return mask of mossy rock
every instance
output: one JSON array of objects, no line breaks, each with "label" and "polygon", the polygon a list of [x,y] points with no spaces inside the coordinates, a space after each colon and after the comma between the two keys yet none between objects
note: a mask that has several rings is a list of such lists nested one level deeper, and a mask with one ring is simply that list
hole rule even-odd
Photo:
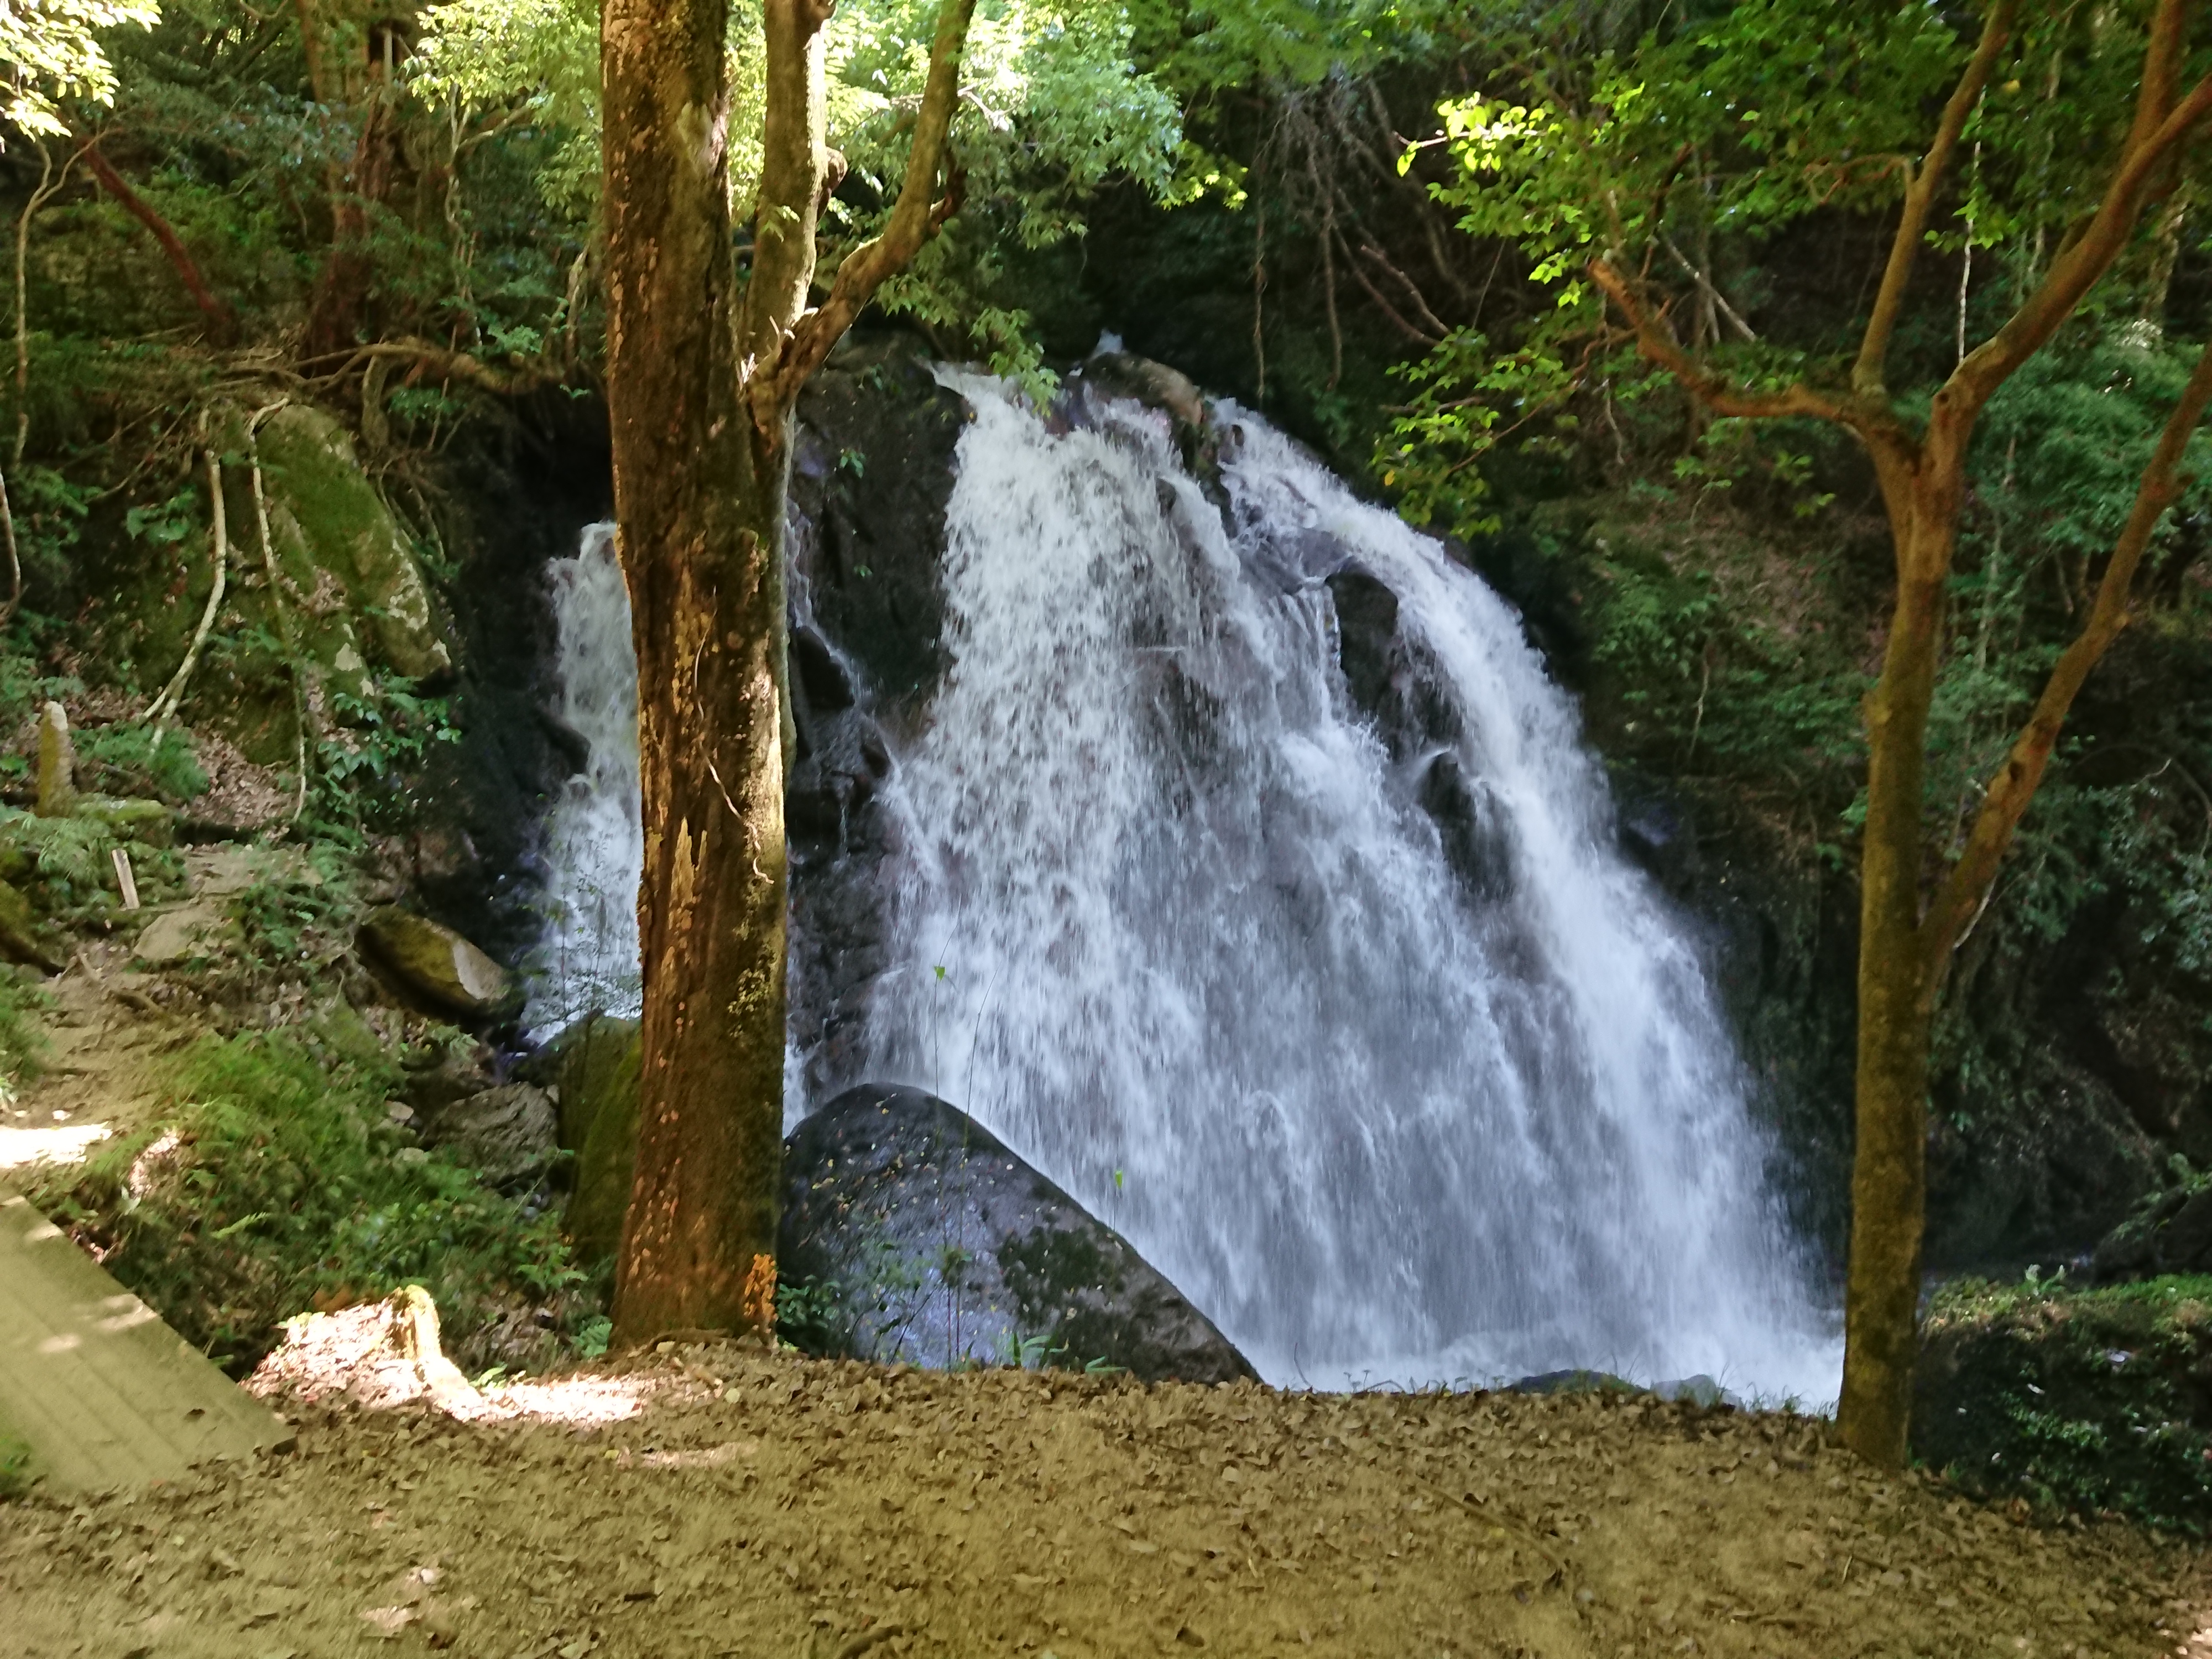
[{"label": "mossy rock", "polygon": [[359,940],[402,987],[453,1014],[481,1021],[509,1011],[518,994],[516,984],[506,969],[454,930],[396,907],[388,906],[372,910],[362,923]]},{"label": "mossy rock", "polygon": [[633,1179],[641,1058],[639,1023],[592,1014],[568,1029],[556,1042],[560,1145],[574,1152],[572,1192],[563,1226],[579,1258],[588,1261],[611,1259],[617,1248]]},{"label": "mossy rock", "polygon": [[[279,508],[313,565],[336,576],[352,610],[365,619],[377,653],[394,672],[414,680],[436,680],[450,672],[454,665],[441,618],[411,544],[359,463],[349,433],[332,417],[307,405],[291,404],[274,414],[259,429],[258,442],[265,477],[273,486],[272,515]],[[358,646],[346,641],[334,645],[326,665],[339,675],[359,675],[363,667]]]},{"label": "mossy rock", "polygon": [[177,815],[161,801],[86,794],[76,799],[72,815],[100,823],[118,842],[136,842],[150,848],[165,848],[173,846]]},{"label": "mossy rock", "polygon": [[[416,681],[434,683],[449,677],[455,665],[447,623],[407,534],[362,468],[345,427],[319,409],[293,404],[269,416],[253,435],[262,467],[270,545],[264,562],[249,468],[239,464],[225,470],[231,577],[220,634],[231,647],[203,660],[184,699],[187,720],[221,732],[258,765],[293,765],[299,743],[289,663],[276,641],[288,637],[338,724],[348,717],[343,699],[374,700],[380,667]],[[89,612],[96,659],[119,684],[159,684],[181,659],[208,594],[213,570],[209,527],[202,523],[173,543],[118,553]],[[225,444],[234,455],[247,448],[242,420]],[[273,562],[278,579],[274,605],[264,563]]]}]

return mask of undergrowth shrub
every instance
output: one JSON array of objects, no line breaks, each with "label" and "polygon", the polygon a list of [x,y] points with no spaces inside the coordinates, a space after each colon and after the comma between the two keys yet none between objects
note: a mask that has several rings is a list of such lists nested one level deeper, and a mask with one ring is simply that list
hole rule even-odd
[{"label": "undergrowth shrub", "polygon": [[449,1351],[468,1370],[541,1365],[560,1358],[599,1307],[596,1291],[570,1260],[552,1215],[532,1215],[441,1152],[424,1152],[387,1121],[383,1108],[389,1068],[289,1030],[203,1041],[173,1061],[160,1126],[115,1143],[79,1169],[49,1176],[33,1200],[100,1254],[110,1271],[234,1376],[243,1376],[279,1340],[281,1321],[310,1308],[327,1310],[380,1297],[407,1283],[422,1283],[437,1300]]},{"label": "undergrowth shrub", "polygon": [[0,1103],[11,1102],[19,1085],[36,1075],[46,1048],[40,1013],[52,1000],[33,969],[0,964]]},{"label": "undergrowth shrub", "polygon": [[2212,1276],[2169,1276],[2129,1285],[2077,1290],[2057,1279],[2006,1285],[1963,1280],[1939,1290],[1928,1313],[1914,1413],[1913,1452],[1964,1489],[1980,1496],[2019,1495],[2045,1509],[2116,1513],[2201,1537],[2212,1528]]},{"label": "undergrowth shrub", "polygon": [[31,1455],[27,1444],[3,1424],[0,1424],[0,1503],[23,1497],[29,1490],[32,1483]]},{"label": "undergrowth shrub", "polygon": [[173,728],[163,732],[157,744],[152,726],[135,721],[86,727],[74,736],[81,781],[95,783],[105,793],[156,798],[179,805],[207,793],[210,778],[199,763],[189,733]]}]

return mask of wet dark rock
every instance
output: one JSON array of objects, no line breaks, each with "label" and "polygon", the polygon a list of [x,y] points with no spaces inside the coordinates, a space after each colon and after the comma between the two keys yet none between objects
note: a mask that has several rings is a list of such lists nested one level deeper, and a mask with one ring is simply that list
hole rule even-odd
[{"label": "wet dark rock", "polygon": [[1350,566],[1326,577],[1336,610],[1340,663],[1352,704],[1370,721],[1394,760],[1401,762],[1456,742],[1461,735],[1457,718],[1442,691],[1443,678],[1425,647],[1401,627],[1399,601],[1384,583],[1366,571]]},{"label": "wet dark rock", "polygon": [[611,515],[611,478],[602,404],[558,394],[514,403],[501,422],[471,424],[450,460],[450,479],[440,499],[453,503],[457,521],[448,532],[454,564],[437,575],[440,602],[451,616],[452,714],[459,741],[430,744],[408,805],[415,854],[403,874],[421,906],[505,963],[517,963],[544,929],[539,852],[545,812],[565,780],[586,763],[586,744],[549,714],[556,700],[556,626],[544,573],[548,561],[575,554],[584,526]]},{"label": "wet dark rock", "polygon": [[780,1266],[787,1331],[801,1317],[814,1346],[888,1363],[902,1360],[943,1367],[1017,1360],[1078,1369],[1101,1361],[1146,1378],[1210,1382],[1254,1375],[1249,1365],[1218,1329],[1121,1238],[956,1107],[913,1087],[866,1085],[844,1093],[804,1121],[787,1139]]},{"label": "wet dark rock", "polygon": [[1671,892],[1680,893],[1688,889],[1698,875],[1697,842],[1687,817],[1662,800],[1622,801],[1619,822],[1620,842],[1627,854]]},{"label": "wet dark rock", "polygon": [[1424,773],[1417,800],[1437,827],[1446,860],[1467,893],[1480,902],[1504,898],[1511,890],[1513,859],[1511,836],[1504,818],[1490,791],[1470,776],[1456,755],[1448,752],[1435,757]]},{"label": "wet dark rock", "polygon": [[1072,389],[1087,388],[1107,397],[1133,400],[1167,416],[1174,439],[1187,468],[1210,483],[1218,471],[1218,437],[1210,420],[1207,401],[1194,380],[1164,362],[1126,352],[1097,353],[1079,366],[1070,378]]},{"label": "wet dark rock", "polygon": [[893,769],[896,734],[911,729],[943,672],[945,512],[954,481],[954,449],[969,421],[964,402],[934,381],[922,346],[908,335],[866,333],[849,337],[801,398],[793,481],[792,684],[799,746],[786,798],[791,844],[789,1026],[816,1098],[855,1079],[856,1042],[873,982],[886,965],[882,893],[872,873],[892,847],[896,828],[878,808],[878,785]]},{"label": "wet dark rock", "polygon": [[[935,383],[920,342],[908,335],[851,336],[806,389],[799,405],[792,500],[805,525],[790,549],[801,626],[818,636],[793,653],[802,676],[823,666],[823,645],[881,702],[910,709],[933,689],[945,661],[942,644],[945,511],[954,482],[953,454],[969,415],[962,398]],[[821,684],[802,678],[801,689],[814,694]]]}]

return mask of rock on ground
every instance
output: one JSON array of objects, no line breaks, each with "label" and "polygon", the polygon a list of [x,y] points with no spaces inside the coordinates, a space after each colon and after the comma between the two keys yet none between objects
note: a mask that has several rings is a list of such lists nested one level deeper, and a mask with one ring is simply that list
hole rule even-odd
[{"label": "rock on ground", "polygon": [[496,1015],[510,1003],[515,992],[513,979],[501,966],[453,930],[392,905],[373,909],[362,923],[361,939],[368,951],[405,989],[456,1015],[481,1019]]},{"label": "rock on ground", "polygon": [[428,1116],[422,1133],[424,1145],[446,1147],[462,1161],[477,1169],[488,1184],[507,1190],[532,1186],[551,1169],[557,1155],[555,1099],[546,1090],[525,1082],[487,1089],[447,1105]]},{"label": "rock on ground", "polygon": [[1202,1314],[1121,1238],[956,1107],[915,1088],[866,1085],[840,1096],[804,1121],[786,1142],[786,1196],[780,1255],[787,1320],[792,1296],[810,1297],[805,1311],[817,1335],[830,1348],[884,1361],[913,1360],[939,1367],[1007,1362],[1030,1347],[1036,1360],[1072,1369],[1098,1361],[1144,1376],[1211,1382],[1252,1376],[1250,1365]]},{"label": "rock on ground", "polygon": [[295,1454],[144,1493],[0,1507],[0,1659],[406,1653],[433,1644],[469,1656],[828,1657],[878,1632],[878,1654],[1074,1659],[1193,1652],[1345,1659],[1596,1659],[1680,1654],[1738,1659],[1995,1654],[2145,1659],[2212,1642],[2202,1559],[2121,1525],[2038,1529],[1916,1476],[1885,1477],[1824,1444],[1819,1423],[1596,1395],[1318,1395],[996,1370],[957,1376],[797,1359],[721,1345],[684,1348],[507,1391],[528,1414],[465,1424],[417,1404],[386,1413],[301,1406]]}]

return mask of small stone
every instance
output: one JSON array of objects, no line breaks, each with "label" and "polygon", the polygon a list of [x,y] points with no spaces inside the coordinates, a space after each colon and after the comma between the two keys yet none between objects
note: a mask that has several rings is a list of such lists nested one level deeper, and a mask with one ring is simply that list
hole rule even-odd
[{"label": "small stone", "polygon": [[392,1160],[396,1164],[412,1165],[427,1163],[429,1155],[428,1152],[421,1146],[406,1146],[398,1149],[392,1155]]}]

